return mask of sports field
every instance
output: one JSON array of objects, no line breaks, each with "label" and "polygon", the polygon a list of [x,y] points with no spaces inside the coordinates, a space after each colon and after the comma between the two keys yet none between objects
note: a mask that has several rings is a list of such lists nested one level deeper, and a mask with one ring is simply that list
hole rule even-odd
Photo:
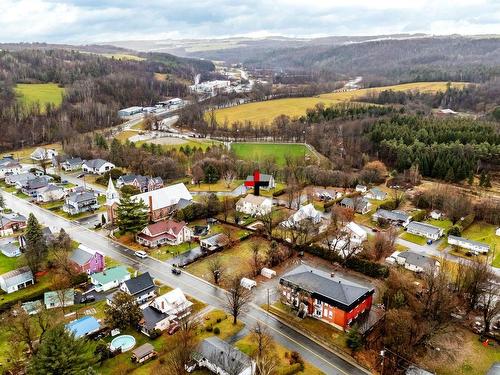
[{"label": "sports field", "polygon": [[231,143],[231,149],[236,155],[240,159],[244,160],[262,162],[267,158],[274,157],[277,165],[283,166],[285,163],[285,156],[289,155],[293,157],[301,157],[310,156],[311,154],[310,150],[305,145],[299,144],[287,144],[279,143],[281,144],[265,143]]},{"label": "sports field", "polygon": [[60,106],[62,102],[62,96],[64,92],[64,88],[59,87],[56,83],[46,83],[42,84],[16,84],[15,91],[19,99],[23,104],[30,105],[37,102],[40,103],[41,108],[44,109],[46,104],[51,103],[57,106]]},{"label": "sports field", "polygon": [[[297,117],[305,114],[307,109],[314,107],[314,105],[321,102],[328,106],[332,104],[337,104],[346,101],[355,101],[356,98],[362,97],[372,92],[376,93],[384,90],[405,91],[412,91],[431,92],[444,91],[448,82],[419,82],[374,88],[324,94],[313,97],[299,98],[289,98],[244,104],[239,106],[217,110],[215,113],[218,122],[223,123],[226,121],[231,124],[237,121],[250,121],[254,123],[263,123],[268,124],[276,117],[282,114],[285,114],[291,117]],[[463,87],[465,83],[451,83],[455,87]]]}]

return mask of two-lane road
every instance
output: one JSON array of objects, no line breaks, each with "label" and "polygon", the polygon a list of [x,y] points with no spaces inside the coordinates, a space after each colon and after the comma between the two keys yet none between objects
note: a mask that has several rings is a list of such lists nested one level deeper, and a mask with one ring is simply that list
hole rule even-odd
[{"label": "two-lane road", "polygon": [[[89,247],[94,248],[125,265],[130,266],[142,272],[148,272],[155,278],[172,287],[180,287],[185,293],[194,297],[205,303],[215,307],[221,308],[225,299],[225,291],[185,272],[178,276],[172,274],[170,265],[152,258],[140,259],[135,256],[133,250],[123,246],[100,234],[83,227],[76,222],[67,220],[56,215],[49,211],[8,193],[3,193],[6,205],[13,210],[27,216],[32,213],[44,224],[51,227],[62,228],[75,240]],[[250,328],[258,321],[267,326],[277,342],[291,350],[299,352],[303,358],[328,375],[360,375],[370,373],[357,367],[291,328],[284,325],[274,317],[269,315],[257,305],[251,304],[248,310],[240,319]]]}]

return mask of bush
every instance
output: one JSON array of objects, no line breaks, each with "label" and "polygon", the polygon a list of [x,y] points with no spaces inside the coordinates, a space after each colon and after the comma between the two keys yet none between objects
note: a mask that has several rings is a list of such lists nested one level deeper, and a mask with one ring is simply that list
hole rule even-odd
[{"label": "bush", "polygon": [[454,225],[448,230],[447,234],[450,235],[457,236],[461,236],[461,230],[460,226],[456,225]]},{"label": "bush", "polygon": [[220,334],[220,330],[219,327],[215,327],[213,331],[213,332],[215,335],[219,335]]},{"label": "bush", "polygon": [[85,283],[88,279],[88,274],[86,273],[80,273],[76,275],[73,275],[71,278],[71,283],[73,286]]},{"label": "bush", "polygon": [[279,190],[275,190],[272,195],[274,196],[272,197],[276,197],[281,195],[285,193],[285,189],[277,189]]},{"label": "bush", "polygon": [[205,327],[206,332],[211,332],[213,331],[213,327],[210,325]]},{"label": "bush", "polygon": [[364,259],[356,257],[351,257],[346,261],[345,265],[349,268],[353,270],[364,274],[371,277],[378,278],[386,278],[389,274],[389,270],[387,266],[383,265]]},{"label": "bush", "polygon": [[459,224],[461,226],[462,230],[463,231],[469,227],[473,223],[475,218],[475,214],[473,213],[472,213],[462,218],[464,219],[460,221]]},{"label": "bush", "polygon": [[161,330],[157,329],[153,330],[150,334],[150,338],[154,340],[155,339],[161,336],[162,334]]},{"label": "bush", "polygon": [[55,183],[60,183],[61,181],[61,177],[59,175],[51,174],[46,174],[51,177],[52,177]]},{"label": "bush", "polygon": [[412,215],[412,220],[415,221],[421,221],[425,219],[426,213],[424,210],[419,210],[419,211],[413,214]]},{"label": "bush", "polygon": [[296,374],[300,372],[303,365],[299,363],[295,363],[297,364],[294,364],[284,368],[281,368],[277,373],[277,374],[282,375],[292,375]]},{"label": "bush", "polygon": [[223,320],[221,318],[217,318],[216,321],[218,323],[219,323]]},{"label": "bush", "polygon": [[379,208],[387,210],[392,210],[396,209],[396,202],[394,200],[390,200],[383,203],[379,206]]}]

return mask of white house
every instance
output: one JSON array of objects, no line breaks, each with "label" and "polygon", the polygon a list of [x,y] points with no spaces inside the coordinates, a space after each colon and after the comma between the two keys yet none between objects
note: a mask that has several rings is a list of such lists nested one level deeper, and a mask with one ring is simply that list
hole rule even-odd
[{"label": "white house", "polygon": [[105,160],[101,159],[93,159],[91,160],[87,160],[83,161],[82,166],[82,168],[83,172],[101,175],[108,171],[109,171],[115,168],[115,165]]},{"label": "white house", "polygon": [[18,243],[16,242],[9,242],[0,245],[0,252],[7,257],[11,258],[18,257],[21,255],[21,251]]},{"label": "white house", "polygon": [[321,212],[315,209],[314,205],[311,203],[304,206],[301,206],[300,209],[290,216],[288,220],[283,222],[282,226],[292,228],[300,223],[304,220],[310,220],[313,224],[317,224],[321,222]]},{"label": "white house", "polygon": [[353,210],[358,213],[363,214],[364,214],[368,213],[371,209],[372,205],[368,200],[363,197],[357,197],[351,198],[347,197],[342,199],[343,200],[339,202],[340,206],[348,208]]},{"label": "white house", "polygon": [[443,213],[437,210],[433,210],[430,214],[431,218],[437,220],[439,220],[443,218]]},{"label": "white house", "polygon": [[124,281],[120,286],[120,290],[129,294],[135,297],[136,301],[139,305],[149,300],[150,300],[156,296],[156,286],[148,271],[138,276]]},{"label": "white house", "polygon": [[[215,336],[212,336],[202,341],[193,355],[193,360],[201,367],[205,367],[215,374],[224,375],[250,375],[254,374],[255,368],[255,363],[250,357],[228,343]],[[189,367],[188,372],[191,372],[193,369]]]},{"label": "white house", "polygon": [[245,214],[255,216],[263,215],[271,213],[272,209],[272,199],[262,196],[256,196],[252,194],[248,194],[248,195],[244,197],[239,199],[236,205],[236,210]]},{"label": "white house", "polygon": [[9,294],[25,288],[29,286],[34,284],[34,277],[32,272],[29,267],[25,266],[15,270],[10,271],[1,275],[0,276],[0,288],[4,291]]},{"label": "white house", "polygon": [[396,255],[396,262],[400,265],[409,270],[418,273],[423,272],[427,270],[432,270],[435,266],[439,267],[439,262],[429,257],[424,256],[410,251],[404,251]]},{"label": "white house", "polygon": [[172,220],[164,220],[149,225],[136,235],[136,241],[144,246],[153,247],[161,246],[165,244],[172,245],[176,245],[190,241],[193,235],[192,229],[188,227],[185,222],[179,222]]},{"label": "white house", "polygon": [[355,187],[355,190],[356,192],[365,193],[367,192],[367,186],[359,184]]},{"label": "white house", "polygon": [[36,191],[36,198],[38,202],[51,202],[63,199],[65,197],[66,193],[63,187],[55,185],[56,184],[48,184],[48,185]]},{"label": "white house", "polygon": [[458,236],[448,235],[448,243],[471,251],[476,254],[487,254],[490,249],[490,245],[476,241],[471,240]]},{"label": "white house", "polygon": [[60,164],[62,169],[65,171],[71,171],[80,169],[82,166],[83,160],[80,158],[69,158]]},{"label": "white house", "polygon": [[17,161],[10,157],[3,157],[0,161],[0,179],[2,179],[6,177],[4,176],[11,175],[16,175],[21,173],[22,172],[22,168],[21,164]]},{"label": "white house", "polygon": [[427,238],[431,240],[437,240],[443,236],[444,231],[443,229],[430,224],[419,222],[411,221],[406,228],[407,232],[413,234]]},{"label": "white house", "polygon": [[58,152],[54,149],[38,147],[30,156],[32,160],[39,161],[46,160],[50,160],[57,156]]},{"label": "white house", "polygon": [[116,266],[94,274],[90,275],[90,282],[94,285],[94,289],[98,292],[104,292],[117,287],[121,285],[125,281],[130,279],[130,274],[124,266]]},{"label": "white house", "polygon": [[391,211],[383,209],[378,209],[372,216],[372,220],[376,222],[380,220],[384,220],[390,222],[391,224],[398,225],[405,227],[410,223],[411,219],[411,215],[410,215],[403,211],[397,210],[393,210]]},{"label": "white house", "polygon": [[352,243],[356,245],[358,245],[367,240],[367,232],[360,226],[354,222],[349,222],[342,230],[349,234]]},{"label": "white house", "polygon": [[498,229],[497,227],[495,234],[497,235],[495,236],[500,236],[500,227]]},{"label": "white house", "polygon": [[385,192],[375,187],[374,187],[367,192],[365,196],[366,198],[376,200],[382,201],[386,199],[388,194]]}]

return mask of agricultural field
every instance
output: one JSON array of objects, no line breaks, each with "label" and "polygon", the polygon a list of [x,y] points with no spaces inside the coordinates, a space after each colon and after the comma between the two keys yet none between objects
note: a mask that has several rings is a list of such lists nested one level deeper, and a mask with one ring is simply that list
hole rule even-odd
[{"label": "agricultural field", "polygon": [[231,143],[231,149],[239,159],[252,161],[261,162],[268,158],[274,157],[277,165],[282,167],[285,163],[285,156],[289,155],[293,157],[302,157],[311,156],[312,154],[306,146],[302,144],[287,144],[279,143],[281,144],[265,143]]},{"label": "agricultural field", "polygon": [[38,102],[40,105],[43,112],[45,105],[50,103],[56,106],[60,106],[62,102],[62,97],[64,92],[64,88],[59,87],[56,83],[45,83],[43,84],[16,84],[15,91],[19,98],[20,102],[27,106],[31,105]]},{"label": "agricultural field", "polygon": [[108,53],[104,53],[99,55],[106,57],[107,58],[118,60],[141,61],[143,61],[146,59],[145,58],[134,55],[128,54],[118,54]]},{"label": "agricultural field", "polygon": [[[445,91],[448,82],[417,82],[390,86],[342,92],[336,92],[318,95],[314,97],[296,98],[290,98],[251,103],[215,111],[217,121],[222,124],[226,121],[230,124],[237,121],[250,121],[254,123],[263,123],[267,124],[271,123],[274,118],[282,114],[292,117],[298,117],[304,115],[307,109],[314,107],[318,103],[323,103],[327,106],[334,104],[338,104],[347,101],[353,101],[357,98],[385,90],[404,91],[409,91],[414,90],[428,93],[430,92]],[[453,87],[463,87],[465,83],[453,83]]]}]

